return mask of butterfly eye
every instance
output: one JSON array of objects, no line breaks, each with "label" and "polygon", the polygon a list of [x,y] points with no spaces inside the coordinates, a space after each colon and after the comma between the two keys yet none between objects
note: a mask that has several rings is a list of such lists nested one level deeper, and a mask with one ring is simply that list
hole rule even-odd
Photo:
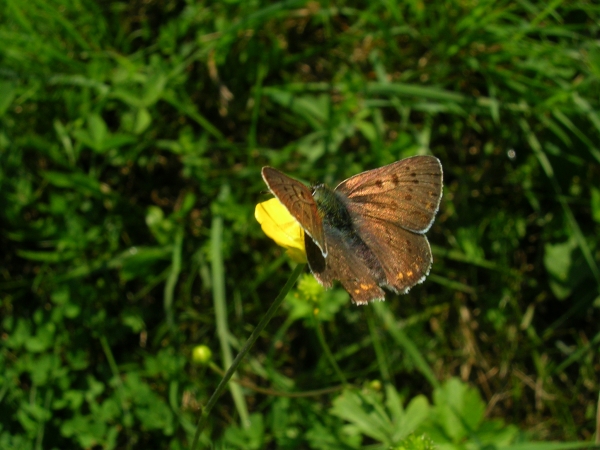
[{"label": "butterfly eye", "polygon": [[325,186],[324,184],[319,184],[312,187],[312,195],[316,202],[318,203],[322,198],[324,194]]}]

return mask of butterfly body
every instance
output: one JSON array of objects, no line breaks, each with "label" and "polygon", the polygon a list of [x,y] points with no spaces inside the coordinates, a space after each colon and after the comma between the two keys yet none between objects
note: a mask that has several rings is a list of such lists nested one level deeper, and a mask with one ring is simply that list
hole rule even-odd
[{"label": "butterfly body", "polygon": [[308,263],[316,279],[326,287],[332,286],[334,280],[339,280],[357,305],[377,299],[383,300],[385,295],[380,286],[384,286],[395,292],[406,293],[412,286],[423,281],[428,274],[432,263],[432,256],[428,241],[424,234],[430,228],[438,209],[442,193],[442,168],[438,159],[430,156],[416,156],[356,175],[342,182],[333,190],[324,185],[317,185],[312,189],[272,168],[264,167],[262,173],[265,181],[271,190],[305,230],[305,245]]},{"label": "butterfly body", "polygon": [[312,195],[315,201],[319,213],[323,222],[343,232],[353,232],[352,218],[348,210],[345,199],[341,195],[323,184],[312,187]]}]

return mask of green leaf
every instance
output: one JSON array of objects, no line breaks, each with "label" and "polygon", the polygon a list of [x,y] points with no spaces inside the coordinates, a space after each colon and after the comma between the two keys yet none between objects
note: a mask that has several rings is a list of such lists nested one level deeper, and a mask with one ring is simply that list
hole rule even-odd
[{"label": "green leaf", "polygon": [[145,217],[146,223],[153,235],[159,243],[166,245],[172,241],[176,226],[172,219],[174,217],[165,218],[162,209],[156,206],[150,206],[147,210],[146,219]]},{"label": "green leaf", "polygon": [[431,408],[429,402],[426,397],[422,395],[418,395],[412,399],[407,406],[405,412],[401,415],[394,419],[395,427],[395,432],[393,436],[393,441],[396,442],[416,430],[429,416],[431,412]]},{"label": "green leaf", "polygon": [[548,243],[545,245],[544,260],[544,265],[552,278],[550,284],[553,292],[557,298],[562,299],[568,297],[572,290],[573,284],[569,278],[573,262],[572,257],[574,250],[578,247],[576,239],[573,237],[567,241],[557,244],[552,244]]},{"label": "green leaf", "polygon": [[48,182],[57,187],[71,189],[85,193],[83,194],[99,197],[104,197],[101,184],[97,179],[87,174],[79,172],[69,172],[45,171],[41,174]]},{"label": "green leaf", "polygon": [[120,267],[120,276],[126,281],[139,277],[143,277],[155,273],[155,265],[169,260],[171,256],[172,250],[170,247],[135,247],[125,252],[116,260],[112,264],[113,266]]},{"label": "green leaf", "polygon": [[12,82],[4,80],[0,80],[0,117],[2,117],[5,113],[12,103],[17,91],[16,86]]},{"label": "green leaf", "polygon": [[381,403],[379,408],[374,408],[371,402],[363,395],[358,392],[350,390],[346,390],[339,396],[334,399],[330,412],[335,415],[349,422],[361,433],[383,443],[389,444],[391,441],[391,422],[389,418],[381,414]]},{"label": "green leaf", "polygon": [[283,107],[290,110],[305,120],[316,130],[322,130],[328,114],[330,98],[326,95],[312,96],[297,96],[286,90],[275,88],[268,88],[263,91],[269,98]]},{"label": "green leaf", "polygon": [[77,252],[61,251],[56,252],[46,251],[36,251],[18,250],[17,254],[21,257],[28,260],[34,261],[51,263],[55,263],[72,260],[77,256]]},{"label": "green leaf", "polygon": [[353,428],[346,428],[350,435],[359,433],[376,440],[386,445],[394,445],[415,431],[420,424],[428,418],[430,411],[429,403],[424,396],[416,396],[408,405],[405,412],[401,400],[396,390],[392,385],[387,385],[386,390],[386,396],[385,407],[380,394],[370,390],[365,390],[360,392],[348,390],[343,393],[334,400],[331,413],[349,422]]},{"label": "green leaf", "polygon": [[[135,115],[135,121],[132,132],[137,135],[142,133],[149,127],[152,122],[152,117],[150,113],[147,108],[139,108]],[[132,139],[131,142],[135,142],[135,139]]]},{"label": "green leaf", "polygon": [[99,151],[103,148],[104,142],[108,135],[108,129],[105,122],[102,117],[98,114],[89,114],[88,117],[88,132],[94,149]]},{"label": "green leaf", "polygon": [[598,223],[600,223],[600,189],[592,186],[591,191],[591,202],[592,216],[594,220]]},{"label": "green leaf", "polygon": [[438,448],[433,441],[433,440],[426,435],[412,435],[409,436],[396,446],[392,447],[390,450],[435,450]]},{"label": "green leaf", "polygon": [[161,96],[164,90],[167,80],[166,76],[162,73],[158,73],[151,77],[147,80],[144,86],[144,92],[142,102],[145,107],[149,107],[153,105]]},{"label": "green leaf", "polygon": [[[436,443],[446,442],[451,443],[458,443],[465,439],[473,439],[484,417],[485,405],[478,391],[455,378],[452,378],[435,390],[433,394],[434,402],[432,420],[424,428],[425,432],[430,435]],[[443,433],[438,435],[437,428]]]},{"label": "green leaf", "polygon": [[262,413],[254,413],[249,416],[250,425],[246,428],[242,428],[237,426],[232,426],[226,429],[224,436],[224,441],[230,446],[234,448],[251,450],[264,448],[264,426]]},{"label": "green leaf", "polygon": [[146,382],[144,382],[138,373],[129,372],[123,384],[125,393],[129,401],[133,403],[132,409],[135,416],[144,428],[150,430],[159,430],[167,435],[172,435],[174,428],[174,415],[164,398],[157,395]]},{"label": "green leaf", "polygon": [[77,414],[73,418],[63,421],[60,426],[61,434],[65,437],[73,437],[83,448],[89,448],[99,443],[104,442],[108,432],[107,424],[92,415],[86,415]]},{"label": "green leaf", "polygon": [[36,334],[28,338],[25,343],[25,348],[29,351],[35,353],[46,351],[54,345],[54,338],[56,327],[53,323],[45,323],[36,330]]},{"label": "green leaf", "polygon": [[301,276],[298,285],[297,290],[290,292],[286,298],[286,304],[290,309],[289,316],[290,320],[307,319],[307,325],[311,327],[313,314],[320,322],[326,322],[334,319],[337,312],[345,305],[349,303],[349,297],[346,291],[338,289],[325,290],[312,275],[308,274]]}]

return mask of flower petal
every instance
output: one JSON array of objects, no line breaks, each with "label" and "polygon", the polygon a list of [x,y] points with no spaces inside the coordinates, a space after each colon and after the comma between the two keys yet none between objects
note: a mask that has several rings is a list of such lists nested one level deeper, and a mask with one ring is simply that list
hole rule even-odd
[{"label": "flower petal", "polygon": [[293,261],[301,263],[306,263],[306,255],[304,243],[304,230],[277,198],[274,198],[256,205],[255,212],[255,217],[265,234],[276,242],[276,244],[286,249],[287,254]]}]

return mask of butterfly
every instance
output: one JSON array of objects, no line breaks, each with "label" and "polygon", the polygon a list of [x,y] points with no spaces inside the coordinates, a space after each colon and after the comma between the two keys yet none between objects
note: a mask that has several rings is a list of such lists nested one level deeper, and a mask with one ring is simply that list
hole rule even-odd
[{"label": "butterfly", "polygon": [[262,176],[269,189],[303,228],[307,260],[312,273],[325,288],[331,287],[337,279],[350,295],[355,304],[365,304],[374,300],[385,300],[385,295],[382,286],[397,293],[407,293],[410,288],[423,281],[429,273],[433,261],[430,246],[425,235],[432,225],[440,204],[443,186],[443,173],[440,161],[432,156],[415,156],[351,176],[333,189],[321,184],[309,187],[274,168],[263,167]]}]

